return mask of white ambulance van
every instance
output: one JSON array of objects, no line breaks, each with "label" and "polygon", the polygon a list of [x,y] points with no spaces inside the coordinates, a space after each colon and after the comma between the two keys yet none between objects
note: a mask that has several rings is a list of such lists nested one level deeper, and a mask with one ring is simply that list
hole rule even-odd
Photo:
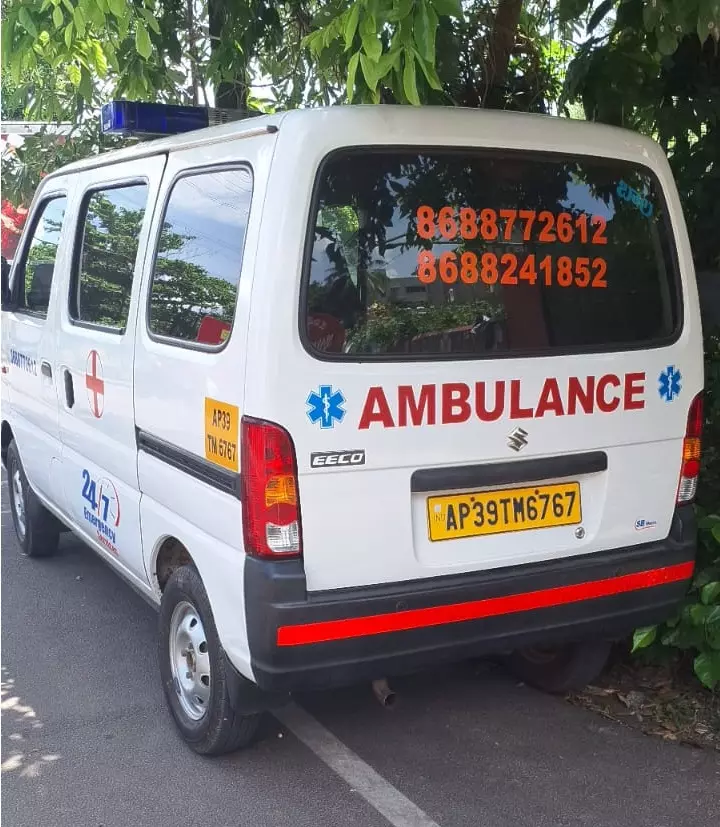
[{"label": "white ambulance van", "polygon": [[222,753],[249,743],[261,714],[298,690],[370,680],[487,653],[503,653],[521,678],[548,691],[563,691],[594,678],[607,658],[610,641],[673,612],[692,578],[696,541],[692,505],[699,466],[703,376],[700,314],[688,236],[668,163],[658,145],[636,134],[589,123],[538,116],[453,109],[375,106],[287,112],[147,142],[77,162],[43,179],[4,291],[2,335],[2,454],[9,476],[12,516],[21,548],[28,557],[51,556],[64,529],[72,530],[159,609],[159,664],[169,708],[185,740],[199,753]]}]

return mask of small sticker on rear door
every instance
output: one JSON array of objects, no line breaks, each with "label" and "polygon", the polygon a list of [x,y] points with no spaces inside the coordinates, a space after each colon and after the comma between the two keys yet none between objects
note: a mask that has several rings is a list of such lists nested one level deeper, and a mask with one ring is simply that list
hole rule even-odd
[{"label": "small sticker on rear door", "polygon": [[350,451],[342,451],[320,452],[311,453],[310,460],[310,464],[311,468],[329,467],[348,467],[365,465],[365,450],[352,450]]},{"label": "small sticker on rear door", "polygon": [[238,448],[239,410],[237,406],[210,398],[205,398],[205,455],[207,460],[232,471],[238,471]]}]

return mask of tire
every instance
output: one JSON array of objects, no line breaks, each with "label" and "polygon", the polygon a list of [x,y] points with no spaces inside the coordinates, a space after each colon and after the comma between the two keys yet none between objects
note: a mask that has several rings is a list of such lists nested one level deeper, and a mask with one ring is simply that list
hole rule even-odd
[{"label": "tire", "polygon": [[597,641],[592,640],[545,648],[537,647],[514,651],[506,660],[507,666],[519,679],[536,688],[549,693],[558,694],[580,690],[597,678],[607,663],[612,646],[611,641]]},{"label": "tire", "polygon": [[12,518],[18,541],[23,555],[36,558],[51,556],[57,552],[60,530],[60,525],[56,518],[46,509],[30,486],[24,471],[14,439],[8,447],[6,464],[8,475],[9,494]]},{"label": "tire", "polygon": [[243,715],[236,713],[230,702],[227,676],[232,667],[220,643],[208,597],[199,574],[194,566],[186,565],[175,570],[169,578],[162,596],[159,621],[159,659],[162,684],[170,711],[184,740],[197,753],[203,755],[221,755],[248,746],[256,735],[261,718],[261,714]]}]

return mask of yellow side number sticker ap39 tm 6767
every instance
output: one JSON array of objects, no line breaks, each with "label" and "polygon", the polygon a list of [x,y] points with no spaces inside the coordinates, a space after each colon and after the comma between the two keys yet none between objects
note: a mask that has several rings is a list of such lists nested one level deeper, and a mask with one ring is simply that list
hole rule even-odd
[{"label": "yellow side number sticker ap39 tm 6767", "polygon": [[238,451],[239,411],[238,407],[221,401],[205,397],[205,455],[207,460],[230,470],[238,472]]}]

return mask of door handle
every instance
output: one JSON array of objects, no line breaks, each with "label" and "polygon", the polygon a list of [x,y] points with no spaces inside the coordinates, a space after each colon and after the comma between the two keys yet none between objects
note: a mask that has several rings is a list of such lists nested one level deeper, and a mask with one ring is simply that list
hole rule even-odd
[{"label": "door handle", "polygon": [[52,378],[52,368],[49,362],[45,361],[41,361],[41,371],[42,375],[48,378]]},{"label": "door handle", "polygon": [[75,402],[74,391],[74,386],[72,376],[69,370],[64,370],[64,379],[66,402],[68,408],[72,408]]}]

